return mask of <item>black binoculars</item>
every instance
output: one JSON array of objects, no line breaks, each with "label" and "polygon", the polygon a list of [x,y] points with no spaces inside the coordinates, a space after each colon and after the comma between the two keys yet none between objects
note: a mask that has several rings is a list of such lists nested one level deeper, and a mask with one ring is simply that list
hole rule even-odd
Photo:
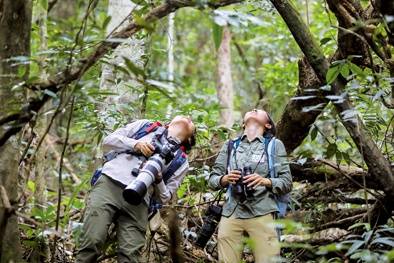
[{"label": "black binoculars", "polygon": [[244,169],[235,169],[239,171],[241,176],[237,182],[232,186],[232,195],[236,198],[242,202],[246,200],[247,197],[252,197],[255,190],[251,187],[247,187],[247,185],[243,183],[243,181],[244,177],[253,173],[253,171],[251,167],[250,166],[246,166],[242,168]]}]

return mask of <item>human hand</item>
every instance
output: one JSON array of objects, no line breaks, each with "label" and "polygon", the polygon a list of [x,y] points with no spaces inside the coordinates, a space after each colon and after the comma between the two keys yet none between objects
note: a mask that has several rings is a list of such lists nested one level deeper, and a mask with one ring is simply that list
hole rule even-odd
[{"label": "human hand", "polygon": [[220,182],[223,187],[225,187],[230,184],[234,184],[240,179],[241,175],[241,171],[237,170],[233,170],[228,173],[230,174],[225,175],[222,177]]},{"label": "human hand", "polygon": [[155,184],[158,184],[162,181],[163,177],[161,172],[160,172],[156,174],[155,179]]},{"label": "human hand", "polygon": [[244,177],[243,182],[245,184],[247,184],[247,187],[253,187],[255,190],[257,186],[262,186],[271,187],[272,185],[271,180],[270,180],[267,178],[263,177],[256,173],[254,173]]},{"label": "human hand", "polygon": [[145,142],[137,142],[134,147],[134,148],[137,152],[141,153],[146,157],[150,157],[153,153],[155,149],[153,145],[151,143]]}]

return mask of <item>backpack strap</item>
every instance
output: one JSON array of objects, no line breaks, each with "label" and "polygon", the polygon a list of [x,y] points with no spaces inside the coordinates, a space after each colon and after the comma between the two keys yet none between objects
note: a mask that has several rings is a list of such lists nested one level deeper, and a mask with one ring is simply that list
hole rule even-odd
[{"label": "backpack strap", "polygon": [[137,140],[145,136],[150,133],[155,131],[160,127],[163,125],[159,122],[157,121],[155,122],[148,122],[143,125],[138,131],[134,133],[131,137],[132,138]]},{"label": "backpack strap", "polygon": [[185,152],[181,149],[179,149],[176,154],[174,158],[171,162],[167,169],[163,174],[163,180],[166,185],[167,182],[171,177],[174,173],[176,171],[187,161],[187,156]]},{"label": "backpack strap", "polygon": [[226,168],[226,172],[228,172],[230,164],[230,159],[232,150],[234,145],[234,141],[230,139],[228,142],[227,149],[227,155]]},{"label": "backpack strap", "polygon": [[[165,130],[165,129],[160,122],[156,121],[157,122],[148,122],[143,125],[139,130],[129,137],[137,140],[145,136],[150,133],[158,130],[159,128],[162,129],[161,134],[163,134]],[[120,152],[114,150],[104,154],[103,159],[104,159],[104,163],[108,162],[114,159],[120,154],[125,154],[123,153],[129,154],[133,154],[133,151],[131,150],[120,151]]]},{"label": "backpack strap", "polygon": [[227,151],[227,158],[226,167],[226,171],[227,173],[230,167],[230,160],[232,151],[235,147],[235,149],[239,146],[241,139],[241,137],[239,137],[233,140],[230,139],[228,142]]},{"label": "backpack strap", "polygon": [[264,148],[267,159],[269,171],[268,177],[272,178],[276,178],[277,177],[275,167],[275,153],[276,143],[276,139],[274,136],[270,136],[268,137],[264,137]]}]

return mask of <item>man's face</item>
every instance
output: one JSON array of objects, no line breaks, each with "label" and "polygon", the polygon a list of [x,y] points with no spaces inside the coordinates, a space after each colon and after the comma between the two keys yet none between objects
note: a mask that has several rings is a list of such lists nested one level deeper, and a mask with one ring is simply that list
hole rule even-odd
[{"label": "man's face", "polygon": [[195,130],[195,126],[190,117],[188,116],[183,116],[179,115],[174,118],[173,118],[168,127],[168,131],[169,135],[175,137],[179,139],[183,142],[190,138],[193,134]]}]

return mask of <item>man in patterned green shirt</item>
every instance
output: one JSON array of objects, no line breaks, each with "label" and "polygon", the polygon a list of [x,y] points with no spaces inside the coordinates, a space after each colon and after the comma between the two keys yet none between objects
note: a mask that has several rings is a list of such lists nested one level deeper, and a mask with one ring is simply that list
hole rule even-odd
[{"label": "man in patterned green shirt", "polygon": [[[269,173],[263,135],[275,133],[275,127],[267,112],[260,110],[253,110],[245,114],[243,124],[244,132],[228,153],[228,141],[222,148],[213,167],[208,184],[214,190],[226,188],[226,197],[218,232],[218,239],[219,261],[227,263],[239,263],[241,254],[243,233],[247,232],[251,240],[256,263],[271,262],[275,256],[279,254],[280,249],[277,235],[274,224],[274,218],[278,208],[274,195],[282,195],[290,192],[292,187],[292,179],[286,155],[285,147],[281,141],[275,138],[275,149],[273,149],[276,175],[271,178]],[[240,169],[250,167],[251,174],[243,178],[243,182],[250,191],[241,199],[234,191],[236,184],[240,179]]]}]

